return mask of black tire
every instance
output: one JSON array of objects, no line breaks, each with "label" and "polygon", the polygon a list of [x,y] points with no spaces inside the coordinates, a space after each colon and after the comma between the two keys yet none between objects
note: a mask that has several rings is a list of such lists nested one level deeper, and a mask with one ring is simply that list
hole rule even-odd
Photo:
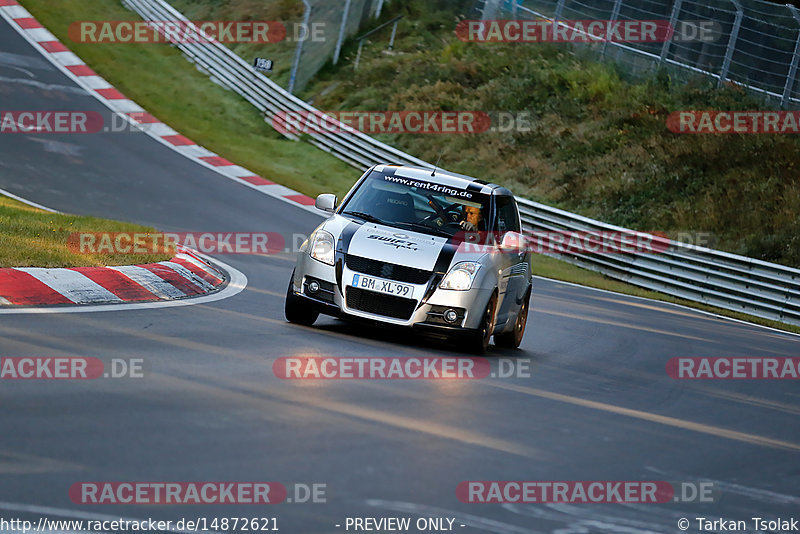
[{"label": "black tire", "polygon": [[514,329],[510,332],[501,333],[494,336],[494,341],[495,345],[505,348],[518,348],[523,338],[525,331],[529,309],[530,292],[528,292],[525,297],[522,305],[519,311],[515,322]]},{"label": "black tire", "polygon": [[310,308],[302,299],[296,296],[293,291],[293,285],[294,271],[293,271],[289,284],[285,301],[285,317],[288,322],[307,326],[311,326],[315,322],[319,315],[319,313]]},{"label": "black tire", "polygon": [[473,333],[465,340],[464,347],[466,351],[476,354],[484,354],[488,348],[494,326],[497,301],[497,297],[494,293],[490,299],[484,312],[478,330]]}]

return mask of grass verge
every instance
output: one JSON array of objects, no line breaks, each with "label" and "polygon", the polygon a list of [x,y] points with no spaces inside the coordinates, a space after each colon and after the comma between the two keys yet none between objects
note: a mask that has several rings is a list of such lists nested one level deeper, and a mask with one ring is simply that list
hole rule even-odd
[{"label": "grass verge", "polygon": [[136,233],[155,232],[154,229],[138,225],[92,217],[52,213],[33,207],[0,195],[0,268],[15,267],[44,267],[48,268],[123,265],[148,263],[168,260],[172,256],[161,254],[81,254],[71,251],[67,244],[70,234],[77,232],[125,232]]}]

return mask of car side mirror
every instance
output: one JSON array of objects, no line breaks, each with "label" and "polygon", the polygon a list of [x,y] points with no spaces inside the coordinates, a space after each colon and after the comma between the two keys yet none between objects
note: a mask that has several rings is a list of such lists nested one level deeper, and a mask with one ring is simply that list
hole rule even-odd
[{"label": "car side mirror", "polygon": [[320,210],[328,212],[333,212],[335,209],[338,202],[338,198],[333,194],[320,194],[315,201],[315,207]]},{"label": "car side mirror", "polygon": [[504,234],[498,248],[504,252],[515,252],[520,253],[524,252],[525,239],[521,233],[510,231]]}]

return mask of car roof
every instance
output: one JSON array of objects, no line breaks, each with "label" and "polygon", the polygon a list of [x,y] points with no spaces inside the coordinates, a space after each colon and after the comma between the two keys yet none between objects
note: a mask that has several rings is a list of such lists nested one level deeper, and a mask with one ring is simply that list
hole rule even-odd
[{"label": "car roof", "polygon": [[467,189],[489,195],[508,196],[514,195],[506,188],[493,183],[488,183],[482,180],[472,177],[448,171],[444,169],[437,168],[434,175],[432,177],[432,169],[414,166],[400,165],[376,165],[374,170],[384,173],[392,173],[395,175],[430,182],[434,182],[443,185]]}]

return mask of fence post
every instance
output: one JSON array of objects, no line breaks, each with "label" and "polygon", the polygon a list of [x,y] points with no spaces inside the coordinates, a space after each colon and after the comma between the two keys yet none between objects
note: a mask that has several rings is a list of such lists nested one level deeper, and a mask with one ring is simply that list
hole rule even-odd
[{"label": "fence post", "polygon": [[512,8],[512,18],[516,20],[517,19],[518,11],[518,6],[519,0],[511,0]]},{"label": "fence post", "polygon": [[784,107],[788,104],[790,98],[798,68],[798,63],[800,60],[800,14],[795,6],[787,4],[786,6],[791,12],[799,27],[798,36],[796,41],[791,63],[788,72],[781,101],[781,106]]},{"label": "fence post", "polygon": [[[296,48],[295,55],[289,81],[288,92],[292,95],[295,84],[305,38],[298,41]],[[303,23],[306,33],[304,37],[309,38],[311,30],[309,26],[311,11],[311,6],[308,0],[303,0],[304,8],[304,16]]]},{"label": "fence post", "polygon": [[[611,26],[618,18],[621,6],[622,0],[615,0],[615,1],[609,21]],[[609,35],[610,31],[606,31],[606,38],[603,43],[601,49],[601,56],[604,56],[608,42]]]},{"label": "fence post", "polygon": [[381,13],[384,2],[384,0],[378,0],[378,3],[376,11],[375,18],[380,18]]},{"label": "fence post", "polygon": [[735,19],[729,40],[721,71],[719,77],[718,86],[721,86],[726,80],[728,74],[733,53],[734,52],[743,14],[741,6],[737,0],[730,0],[734,5],[737,11]]},{"label": "fence post", "polygon": [[659,60],[659,66],[663,63],[668,54],[670,45],[675,32],[675,28],[680,12],[682,4],[682,0],[675,0],[671,14],[669,23],[672,33],[667,40],[665,39],[661,52]]},{"label": "fence post", "polygon": [[345,37],[347,20],[348,20],[349,12],[352,0],[346,0],[341,25],[337,42],[334,53],[333,62],[334,65],[338,63],[342,45]]},{"label": "fence post", "polygon": [[560,20],[563,10],[565,2],[565,0],[558,0],[555,10],[554,14],[553,19],[554,24],[558,21]]}]

